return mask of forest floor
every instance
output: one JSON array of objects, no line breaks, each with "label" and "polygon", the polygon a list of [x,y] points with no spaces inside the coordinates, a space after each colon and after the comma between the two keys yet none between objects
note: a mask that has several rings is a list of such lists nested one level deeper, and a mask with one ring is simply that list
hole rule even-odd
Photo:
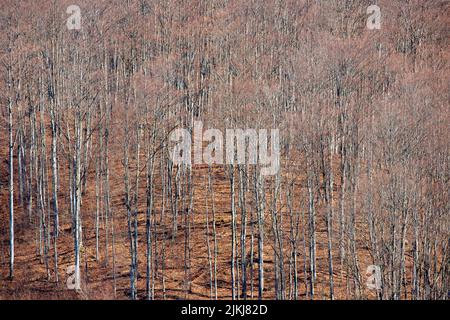
[{"label": "forest floor", "polygon": [[[29,219],[27,210],[19,205],[15,206],[15,276],[12,280],[8,278],[9,266],[9,231],[7,148],[0,148],[0,244],[0,299],[127,299],[129,294],[129,276],[130,256],[126,209],[123,204],[123,178],[113,172],[120,172],[120,157],[111,159],[117,171],[111,169],[111,187],[115,234],[114,259],[111,239],[109,235],[108,256],[106,260],[104,219],[100,219],[99,256],[96,260],[95,214],[96,208],[95,181],[88,181],[82,208],[83,232],[82,265],[82,293],[67,288],[67,270],[74,262],[73,240],[70,214],[65,204],[69,202],[68,194],[60,193],[60,236],[58,240],[58,269],[59,283],[55,281],[53,243],[48,254],[49,279],[44,259],[39,255],[39,234],[35,219]],[[210,299],[210,269],[208,261],[206,218],[207,207],[210,226],[212,219],[211,204],[206,205],[208,170],[206,166],[197,166],[193,170],[194,198],[190,229],[190,269],[191,288],[187,291],[185,280],[185,226],[183,220],[184,208],[180,210],[176,237],[172,236],[172,223],[170,208],[166,208],[161,224],[161,197],[155,197],[156,227],[158,269],[155,278],[155,299]],[[218,299],[231,299],[231,217],[229,180],[222,168],[215,168],[212,173],[218,250],[217,273]],[[328,266],[325,209],[317,209],[317,268],[316,299],[328,299]],[[275,298],[273,238],[271,234],[271,223],[269,218],[265,223],[266,236],[264,253],[265,299]],[[145,208],[139,210],[138,298],[145,299],[146,265]],[[335,294],[337,298],[346,298],[346,270],[339,269],[338,247],[333,247]],[[258,283],[257,244],[257,228],[255,224],[253,243],[254,253],[253,282],[249,279],[248,297],[257,298]],[[358,239],[357,248],[361,268],[362,282],[366,281],[365,271],[370,259],[364,239]],[[304,253],[301,247],[298,255],[299,299],[306,299],[304,265]],[[285,263],[286,277],[289,277],[289,242],[285,240]],[[251,248],[252,228],[250,222],[247,231],[247,255]],[[284,211],[283,232],[289,234],[289,219]],[[165,247],[165,270],[161,271],[162,247]],[[209,239],[212,253],[213,247],[212,230],[209,230]],[[67,183],[62,175],[60,190],[68,190],[63,185]],[[365,298],[373,297],[373,292],[365,292]],[[307,188],[300,180],[299,189]],[[237,230],[239,239],[240,223],[238,219]],[[145,199],[142,195],[140,202],[145,206]],[[290,282],[287,278],[286,285],[289,289]],[[89,176],[96,176],[94,171]]]}]

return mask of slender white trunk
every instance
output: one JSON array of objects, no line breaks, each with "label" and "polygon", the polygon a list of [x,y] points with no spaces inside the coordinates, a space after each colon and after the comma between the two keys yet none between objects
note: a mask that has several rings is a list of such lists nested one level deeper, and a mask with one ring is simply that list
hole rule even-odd
[{"label": "slender white trunk", "polygon": [[10,272],[9,274],[10,278],[14,278],[14,178],[14,174],[13,169],[14,171],[13,160],[14,145],[13,136],[13,122],[12,105],[12,101],[10,97],[9,101],[8,108],[9,123],[8,121],[9,141],[9,210],[10,226],[9,224],[10,230]]}]

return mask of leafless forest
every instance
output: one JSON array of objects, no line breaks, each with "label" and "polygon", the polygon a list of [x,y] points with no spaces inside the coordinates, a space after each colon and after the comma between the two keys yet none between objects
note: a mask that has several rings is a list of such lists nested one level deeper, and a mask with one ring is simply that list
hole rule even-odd
[{"label": "leafless forest", "polygon": [[[0,0],[0,299],[398,299],[448,299],[450,287],[450,107],[450,2],[440,0],[109,0]],[[205,128],[280,129],[281,167],[275,176],[262,176],[260,164],[209,164],[175,165],[169,135],[177,128],[193,129],[194,121],[202,121]],[[77,5],[81,10],[81,30],[67,28],[68,6]],[[367,27],[369,5],[381,7],[381,28],[372,30]],[[74,278],[79,287],[69,287]]]}]

